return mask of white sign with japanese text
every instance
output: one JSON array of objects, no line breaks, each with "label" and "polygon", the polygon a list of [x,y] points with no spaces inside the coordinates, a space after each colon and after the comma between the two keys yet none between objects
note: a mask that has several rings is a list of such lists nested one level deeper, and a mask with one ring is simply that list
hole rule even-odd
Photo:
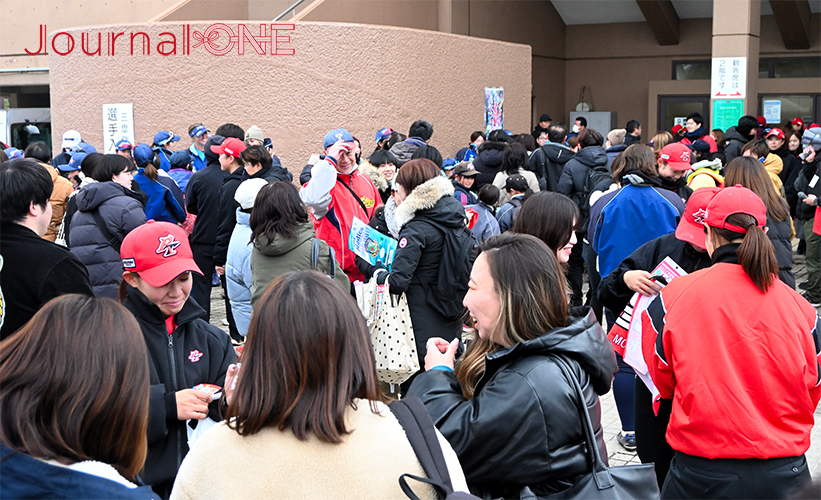
[{"label": "white sign with japanese text", "polygon": [[743,99],[746,97],[747,57],[737,57],[733,58],[712,58],[711,87],[711,99]]},{"label": "white sign with japanese text", "polygon": [[104,104],[102,108],[103,118],[103,124],[104,152],[108,154],[115,153],[115,144],[121,140],[128,140],[133,146],[135,143],[134,132],[133,109],[133,103],[122,103],[118,104]]}]

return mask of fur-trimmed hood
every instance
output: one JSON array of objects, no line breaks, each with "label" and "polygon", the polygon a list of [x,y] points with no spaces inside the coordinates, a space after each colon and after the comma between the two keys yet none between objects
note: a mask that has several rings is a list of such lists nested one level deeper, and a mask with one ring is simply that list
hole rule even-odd
[{"label": "fur-trimmed hood", "polygon": [[390,182],[371,164],[367,160],[363,160],[359,165],[358,168],[360,172],[368,176],[375,186],[380,192],[384,192],[390,188]]},{"label": "fur-trimmed hood", "polygon": [[[416,216],[417,212],[433,209],[439,200],[446,197],[451,197],[458,205],[462,205],[453,197],[454,191],[454,187],[448,179],[442,176],[438,176],[425,182],[414,189],[397,208],[395,214],[395,219],[400,230],[411,220]],[[464,219],[464,210],[462,210],[462,216]]]}]

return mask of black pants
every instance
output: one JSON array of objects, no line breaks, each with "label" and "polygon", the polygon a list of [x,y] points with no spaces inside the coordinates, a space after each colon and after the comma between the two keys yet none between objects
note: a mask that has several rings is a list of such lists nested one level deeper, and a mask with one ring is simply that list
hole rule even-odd
[{"label": "black pants", "polygon": [[661,499],[716,498],[763,499],[806,498],[800,493],[811,486],[811,479],[805,456],[764,459],[710,459],[692,456],[676,451],[661,493]]},{"label": "black pants", "polygon": [[232,311],[227,289],[227,277],[224,273],[220,278],[221,287],[223,291],[223,296],[225,304],[226,318],[229,324],[229,333],[232,339],[241,342],[245,339],[240,335],[236,326]]},{"label": "black pants", "polygon": [[573,307],[581,306],[584,302],[582,289],[583,285],[584,262],[583,255],[583,246],[581,243],[584,235],[577,232],[578,243],[573,246],[569,259],[566,273],[566,277],[571,287],[571,293],[570,306]]},{"label": "black pants", "polygon": [[642,463],[654,463],[658,483],[661,490],[669,470],[671,462],[674,456],[674,451],[666,441],[666,432],[672,410],[672,399],[661,399],[658,414],[654,414],[652,407],[652,394],[642,380],[636,376],[635,382],[634,401],[634,423],[638,455]]},{"label": "black pants", "polygon": [[200,307],[204,309],[206,314],[203,319],[207,322],[210,321],[210,304],[213,274],[215,268],[212,255],[213,253],[213,246],[205,246],[197,245],[192,247],[193,259],[203,274],[202,276],[196,273],[192,273],[193,281],[191,296]]}]

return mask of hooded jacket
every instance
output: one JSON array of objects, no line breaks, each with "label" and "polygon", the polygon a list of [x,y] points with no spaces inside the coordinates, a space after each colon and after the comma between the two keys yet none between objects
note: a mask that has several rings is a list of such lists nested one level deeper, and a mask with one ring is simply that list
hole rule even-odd
[{"label": "hooded jacket", "polygon": [[[307,270],[311,270],[311,254],[312,242],[315,237],[314,226],[310,221],[298,225],[296,238],[284,238],[278,233],[272,241],[262,234],[254,243],[251,251],[250,264],[252,273],[251,304],[256,305],[268,285],[279,276],[287,272]],[[331,275],[329,246],[325,242],[320,240],[320,247],[318,261],[318,271]],[[350,292],[350,282],[338,263],[334,261],[336,276],[336,281],[346,292]]]},{"label": "hooded jacket", "polygon": [[221,170],[218,154],[211,151],[209,146],[222,143],[221,136],[213,136],[209,139],[204,153],[207,161],[207,167],[194,173],[189,180],[186,191],[186,206],[189,213],[197,216],[192,233],[189,239],[195,255],[206,255],[210,257],[213,253],[219,222],[219,191],[227,174]]},{"label": "hooded jacket", "polygon": [[491,184],[496,175],[501,169],[503,162],[504,151],[507,144],[502,142],[484,141],[478,148],[478,155],[473,161],[474,168],[479,172],[473,187],[477,192],[486,184]]},{"label": "hooded jacket", "polygon": [[236,214],[236,224],[231,236],[229,243],[225,268],[226,286],[231,308],[238,332],[244,337],[246,336],[252,312],[251,299],[251,288],[253,284],[250,257],[252,246],[250,242],[251,232],[249,224],[250,214],[237,209]]},{"label": "hooded jacket", "polygon": [[[177,419],[176,392],[204,383],[222,386],[228,366],[236,361],[237,357],[228,334],[203,320],[204,312],[193,299],[187,299],[180,312],[175,315],[176,328],[170,335],[166,328],[166,318],[157,306],[149,301],[141,292],[129,285],[127,289],[127,296],[123,304],[137,319],[147,345],[150,380],[149,419],[147,432],[148,452],[142,477],[147,484],[153,485],[173,481],[184,457],[188,451],[186,421]],[[209,405],[208,417],[220,421],[217,401]]]},{"label": "hooded jacket", "polygon": [[85,461],[66,466],[52,464],[12,450],[0,443],[0,461],[3,465],[3,472],[0,476],[0,489],[3,493],[3,499],[61,498],[159,500],[158,496],[148,486],[134,484],[122,477],[113,466],[94,461]]},{"label": "hooded jacket", "polygon": [[358,170],[367,176],[378,190],[383,203],[386,203],[391,196],[391,183],[386,179],[384,175],[379,172],[377,168],[370,164],[367,160],[363,160],[358,166]]},{"label": "hooded jacket", "polygon": [[725,145],[724,149],[725,159],[725,165],[737,157],[741,156],[743,146],[751,140],[750,136],[744,136],[738,131],[736,125],[728,128],[725,134]]},{"label": "hooded jacket", "polygon": [[721,159],[703,160],[692,165],[693,171],[687,177],[687,186],[694,191],[700,188],[707,187],[724,187],[724,177],[720,174],[722,167]]},{"label": "hooded jacket", "polygon": [[535,172],[539,180],[540,189],[556,192],[566,163],[575,156],[575,152],[571,149],[563,144],[549,142],[534,151],[531,155],[528,161],[528,170]]},{"label": "hooded jacket", "polygon": [[111,246],[103,235],[94,218],[94,212],[98,212],[110,234],[121,242],[129,232],[147,221],[144,209],[136,194],[130,190],[112,181],[90,184],[76,195],[78,210],[71,220],[70,245],[71,251],[85,264],[96,296],[117,299],[117,293],[123,270],[120,252]]},{"label": "hooded jacket", "polygon": [[499,224],[495,217],[493,208],[480,201],[473,205],[465,206],[466,210],[474,210],[477,214],[476,221],[471,230],[476,240],[480,243],[489,238],[500,234]]},{"label": "hooded jacket", "polygon": [[605,194],[591,207],[588,236],[592,249],[598,254],[598,269],[602,277],[614,271],[623,260],[644,243],[675,230],[680,219],[684,212],[684,203],[678,195],[661,187],[659,179],[648,177],[639,171],[627,171],[622,181],[622,186],[619,190]]},{"label": "hooded jacket", "polygon": [[[607,157],[605,149],[600,146],[591,146],[580,149],[573,158],[566,163],[556,191],[569,197],[579,207],[582,219],[577,226],[583,233],[588,224],[590,209],[586,199],[589,193],[607,188],[611,181],[609,171],[607,167]],[[596,177],[607,180],[594,185],[587,179],[593,175],[596,170]]]},{"label": "hooded jacket", "polygon": [[396,157],[398,163],[395,167],[399,168],[406,163],[411,160],[413,154],[420,146],[428,144],[425,141],[418,137],[409,137],[404,141],[398,142],[391,147],[389,151]]},{"label": "hooded jacket", "polygon": [[460,226],[465,227],[467,222],[464,207],[453,196],[454,188],[447,178],[439,176],[429,180],[416,187],[395,210],[395,221],[399,228],[399,241],[388,279],[391,293],[406,294],[419,356],[422,361],[426,352],[425,346],[428,338],[436,336],[450,341],[461,333],[461,321],[450,321],[431,307],[430,302],[436,300],[429,291],[437,285],[445,237],[443,232],[429,220],[451,231],[456,231]]},{"label": "hooded jacket", "polygon": [[612,165],[614,161],[621,153],[627,149],[628,144],[623,143],[616,145],[612,146],[606,149],[607,161],[607,169],[610,170]]},{"label": "hooded jacket", "polygon": [[37,162],[48,171],[53,183],[53,190],[49,200],[52,207],[52,215],[51,222],[43,238],[51,242],[55,242],[60,226],[62,223],[69,197],[73,191],[72,183],[67,179],[59,175],[57,169],[48,164]]},{"label": "hooded jacket", "polygon": [[763,164],[765,170],[769,176],[777,192],[783,195],[783,185],[780,177],[779,176],[783,169],[783,163],[781,159],[778,155],[769,152]]},{"label": "hooded jacket", "polygon": [[539,496],[565,489],[590,470],[585,447],[585,438],[573,388],[565,378],[553,356],[563,356],[578,377],[591,418],[598,446],[603,457],[607,456],[602,436],[601,411],[598,395],[607,393],[617,366],[612,346],[591,311],[585,317],[572,320],[568,326],[553,329],[541,336],[486,355],[484,372],[476,386],[473,398],[466,401],[454,373],[443,370],[429,370],[416,376],[407,396],[419,396],[425,404],[438,428],[451,444],[459,458],[472,493],[489,497],[518,498],[521,487],[528,486]]}]

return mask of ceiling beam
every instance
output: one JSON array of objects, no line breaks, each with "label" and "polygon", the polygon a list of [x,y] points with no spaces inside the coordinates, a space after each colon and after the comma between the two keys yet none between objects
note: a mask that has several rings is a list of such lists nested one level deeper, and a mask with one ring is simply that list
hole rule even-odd
[{"label": "ceiling beam", "polygon": [[680,38],[679,26],[680,22],[679,18],[671,0],[635,0],[638,6],[642,12],[649,26],[660,45],[678,45]]},{"label": "ceiling beam", "polygon": [[809,21],[811,13],[808,0],[780,0],[776,1],[769,1],[785,47],[790,50],[805,50],[810,48],[809,31]]}]

